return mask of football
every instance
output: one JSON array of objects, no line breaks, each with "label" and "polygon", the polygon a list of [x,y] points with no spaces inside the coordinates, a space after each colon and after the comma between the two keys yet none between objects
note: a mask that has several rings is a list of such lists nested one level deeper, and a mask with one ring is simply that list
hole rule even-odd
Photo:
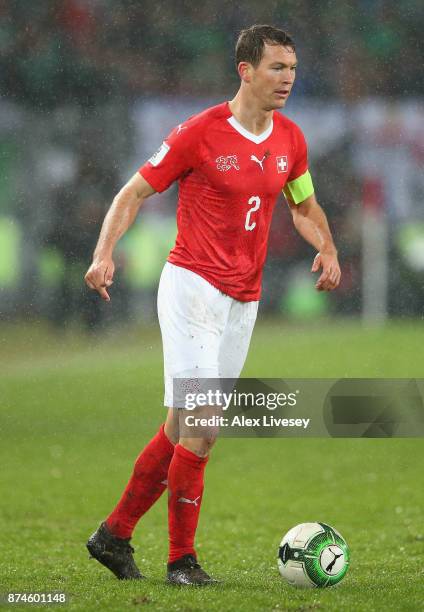
[{"label": "football", "polygon": [[346,574],[349,564],[349,549],[346,542],[339,532],[325,523],[313,522],[315,523],[302,523],[289,530],[283,538],[280,544],[278,558],[278,565],[281,576],[290,584],[299,588],[328,587],[339,583]]}]

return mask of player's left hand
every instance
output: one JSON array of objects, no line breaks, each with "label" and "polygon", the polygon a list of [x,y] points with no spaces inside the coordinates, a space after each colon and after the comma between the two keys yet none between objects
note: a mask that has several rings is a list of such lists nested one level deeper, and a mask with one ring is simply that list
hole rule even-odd
[{"label": "player's left hand", "polygon": [[338,261],[337,254],[335,251],[327,253],[325,252],[316,254],[311,270],[313,272],[318,272],[322,267],[322,272],[317,282],[316,281],[315,288],[319,291],[330,291],[336,289],[340,283],[341,273],[340,267]]}]

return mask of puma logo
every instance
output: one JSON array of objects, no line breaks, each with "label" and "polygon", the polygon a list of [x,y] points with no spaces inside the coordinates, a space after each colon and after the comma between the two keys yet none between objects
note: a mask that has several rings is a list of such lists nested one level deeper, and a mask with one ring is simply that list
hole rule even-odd
[{"label": "puma logo", "polygon": [[193,500],[190,500],[190,499],[183,497],[181,497],[176,501],[184,503],[193,504],[197,507],[198,505],[198,500],[200,499],[200,495]]},{"label": "puma logo", "polygon": [[327,573],[331,572],[332,569],[337,559],[343,555],[343,553],[337,554],[336,554],[330,549],[329,549],[330,551],[334,556],[333,560],[331,561],[325,569],[325,570]]},{"label": "puma logo", "polygon": [[264,170],[263,165],[264,160],[265,160],[267,156],[266,153],[260,161],[255,155],[251,155],[250,161],[254,161],[260,165],[262,171]]},{"label": "puma logo", "polygon": [[180,124],[177,127],[177,136],[183,129],[187,129],[187,126],[182,126],[184,125]]}]

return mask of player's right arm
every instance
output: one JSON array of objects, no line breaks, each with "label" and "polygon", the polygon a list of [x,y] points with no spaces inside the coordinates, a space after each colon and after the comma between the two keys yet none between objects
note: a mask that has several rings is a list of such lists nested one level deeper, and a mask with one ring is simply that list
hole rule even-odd
[{"label": "player's right arm", "polygon": [[133,223],[142,204],[150,196],[156,192],[138,171],[124,186],[115,197],[105,217],[94,253],[92,262],[85,276],[85,282],[91,289],[96,290],[105,301],[111,301],[107,289],[112,285],[114,272],[113,251],[118,241]]},{"label": "player's right arm", "polygon": [[124,234],[134,221],[140,207],[146,198],[155,193],[164,191],[183,174],[192,168],[196,162],[199,139],[199,130],[193,129],[192,123],[188,122],[175,128],[162,144],[158,151],[149,159],[120,191],[115,198],[105,218],[94,254],[92,263],[85,277],[86,282],[89,287],[97,291],[104,300],[111,301],[107,289],[113,283],[114,265],[112,257],[113,250],[120,237]]}]

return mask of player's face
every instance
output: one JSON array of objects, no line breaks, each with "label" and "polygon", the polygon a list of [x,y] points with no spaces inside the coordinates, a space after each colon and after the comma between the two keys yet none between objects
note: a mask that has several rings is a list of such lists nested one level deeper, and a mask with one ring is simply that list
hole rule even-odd
[{"label": "player's face", "polygon": [[278,45],[271,45],[265,44],[263,56],[258,66],[253,69],[251,83],[252,90],[256,97],[260,99],[264,109],[269,110],[283,108],[290,94],[295,78],[295,72],[297,61],[296,54],[292,48]]}]

